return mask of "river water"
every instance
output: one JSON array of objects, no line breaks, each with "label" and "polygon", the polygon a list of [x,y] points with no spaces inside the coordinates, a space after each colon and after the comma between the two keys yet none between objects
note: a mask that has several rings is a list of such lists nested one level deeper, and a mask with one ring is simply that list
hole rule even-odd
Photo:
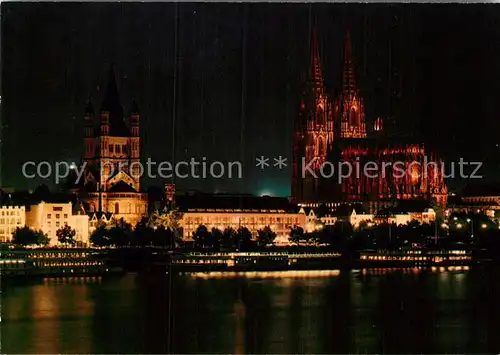
[{"label": "river water", "polygon": [[2,353],[231,353],[287,353],[499,353],[500,349],[500,272],[489,270],[394,270],[299,272],[196,275],[169,276],[132,274],[108,279],[96,278],[50,279],[38,282],[2,285],[1,309],[2,313],[1,336]]}]

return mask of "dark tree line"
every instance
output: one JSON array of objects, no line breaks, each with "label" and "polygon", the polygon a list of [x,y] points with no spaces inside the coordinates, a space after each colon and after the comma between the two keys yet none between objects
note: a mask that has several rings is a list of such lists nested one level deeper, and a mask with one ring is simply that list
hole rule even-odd
[{"label": "dark tree line", "polygon": [[178,231],[160,224],[151,224],[145,217],[133,229],[131,224],[127,223],[122,219],[115,221],[109,225],[101,224],[93,231],[90,237],[90,242],[95,246],[101,247],[112,246],[123,247],[127,246],[132,247],[139,247],[152,246],[170,248],[175,248],[180,241]]},{"label": "dark tree line", "polygon": [[[40,230],[36,230],[32,229],[27,226],[22,227],[18,227],[12,234],[12,243],[21,246],[27,246],[34,245],[45,246],[49,244],[50,240],[47,235]],[[56,231],[57,238],[60,244],[69,245],[76,245],[75,237],[77,232],[68,225],[64,225]]]},{"label": "dark tree line", "polygon": [[235,229],[229,227],[223,230],[212,228],[210,231],[205,225],[200,225],[193,233],[193,242],[195,248],[200,248],[218,250],[238,250],[242,251],[252,249],[256,247],[264,247],[273,245],[276,238],[276,233],[272,231],[270,227],[267,226],[262,229],[258,230],[255,240],[252,238],[252,234],[247,227],[242,227]]}]

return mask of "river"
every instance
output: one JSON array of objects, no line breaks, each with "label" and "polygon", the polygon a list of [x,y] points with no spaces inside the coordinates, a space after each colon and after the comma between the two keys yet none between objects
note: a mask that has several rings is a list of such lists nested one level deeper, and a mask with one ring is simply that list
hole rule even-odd
[{"label": "river", "polygon": [[39,282],[3,283],[1,300],[2,318],[1,337],[2,353],[212,353],[314,353],[500,353],[499,271],[474,269],[448,271],[438,270],[395,270],[356,271],[256,273],[236,275],[179,275],[171,278],[161,275],[128,274],[122,277],[47,279]]}]

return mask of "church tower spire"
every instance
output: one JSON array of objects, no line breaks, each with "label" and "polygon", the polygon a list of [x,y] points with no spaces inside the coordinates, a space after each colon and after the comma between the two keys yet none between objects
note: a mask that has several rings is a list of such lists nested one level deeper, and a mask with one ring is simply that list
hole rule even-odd
[{"label": "church tower spire", "polygon": [[303,94],[298,118],[295,125],[294,149],[292,163],[292,194],[295,199],[299,201],[305,201],[314,199],[318,192],[319,186],[319,181],[311,176],[303,177],[301,171],[301,163],[303,158],[307,165],[312,161],[313,169],[318,170],[326,158],[328,145],[333,142],[334,134],[332,103],[330,98],[325,89],[321,68],[321,59],[319,53],[318,39],[316,28],[312,28],[310,47],[310,60],[308,76]]},{"label": "church tower spire", "polygon": [[340,125],[340,138],[367,138],[363,99],[359,95],[355,80],[354,63],[351,44],[351,37],[349,29],[347,29],[345,38],[342,83],[342,89],[341,94],[335,105],[335,122]]},{"label": "church tower spire", "polygon": [[324,94],[324,85],[321,67],[321,60],[320,60],[318,44],[316,27],[314,27],[312,31],[311,38],[311,54],[310,67],[309,78],[311,87],[316,94],[317,95]]},{"label": "church tower spire", "polygon": [[356,93],[356,88],[354,70],[354,65],[352,55],[351,40],[349,27],[346,32],[345,42],[344,49],[344,55],[343,78],[343,91],[346,93]]},{"label": "church tower spire", "polygon": [[114,65],[111,65],[109,73],[108,84],[103,100],[101,108],[101,131],[107,129],[103,126],[108,126],[108,133],[104,135],[119,136],[128,136],[128,129],[126,128],[126,124],[124,120],[124,115],[115,74],[115,70]]}]

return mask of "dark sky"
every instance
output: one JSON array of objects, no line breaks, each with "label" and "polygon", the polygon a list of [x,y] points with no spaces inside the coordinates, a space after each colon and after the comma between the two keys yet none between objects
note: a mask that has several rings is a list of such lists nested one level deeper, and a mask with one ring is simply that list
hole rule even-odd
[{"label": "dark sky", "polygon": [[[178,189],[198,189],[213,191],[269,192],[276,195],[289,195],[290,170],[267,169],[264,173],[254,167],[256,155],[291,158],[292,123],[297,111],[301,86],[308,71],[310,18],[317,24],[325,81],[331,93],[340,87],[343,40],[346,28],[350,26],[356,67],[356,78],[364,97],[367,122],[378,116],[389,118],[391,130],[416,136],[451,161],[460,158],[487,163],[486,178],[497,180],[500,121],[500,24],[500,7],[495,5],[289,4],[178,4],[178,60],[177,117],[175,127],[176,159],[207,157],[207,161],[243,161],[243,180],[177,180]],[[141,111],[142,158],[156,161],[171,160],[176,6],[172,3],[87,3],[8,3],[2,3],[2,110],[1,185],[19,188],[34,187],[42,182],[55,188],[53,179],[33,180],[22,177],[21,166],[25,161],[78,161],[83,153],[83,112],[89,95],[98,110],[102,99],[110,65],[114,63],[123,104],[126,112],[134,96]],[[161,185],[163,181],[143,179],[143,186]],[[463,181],[449,181],[451,186],[459,186]]]}]

